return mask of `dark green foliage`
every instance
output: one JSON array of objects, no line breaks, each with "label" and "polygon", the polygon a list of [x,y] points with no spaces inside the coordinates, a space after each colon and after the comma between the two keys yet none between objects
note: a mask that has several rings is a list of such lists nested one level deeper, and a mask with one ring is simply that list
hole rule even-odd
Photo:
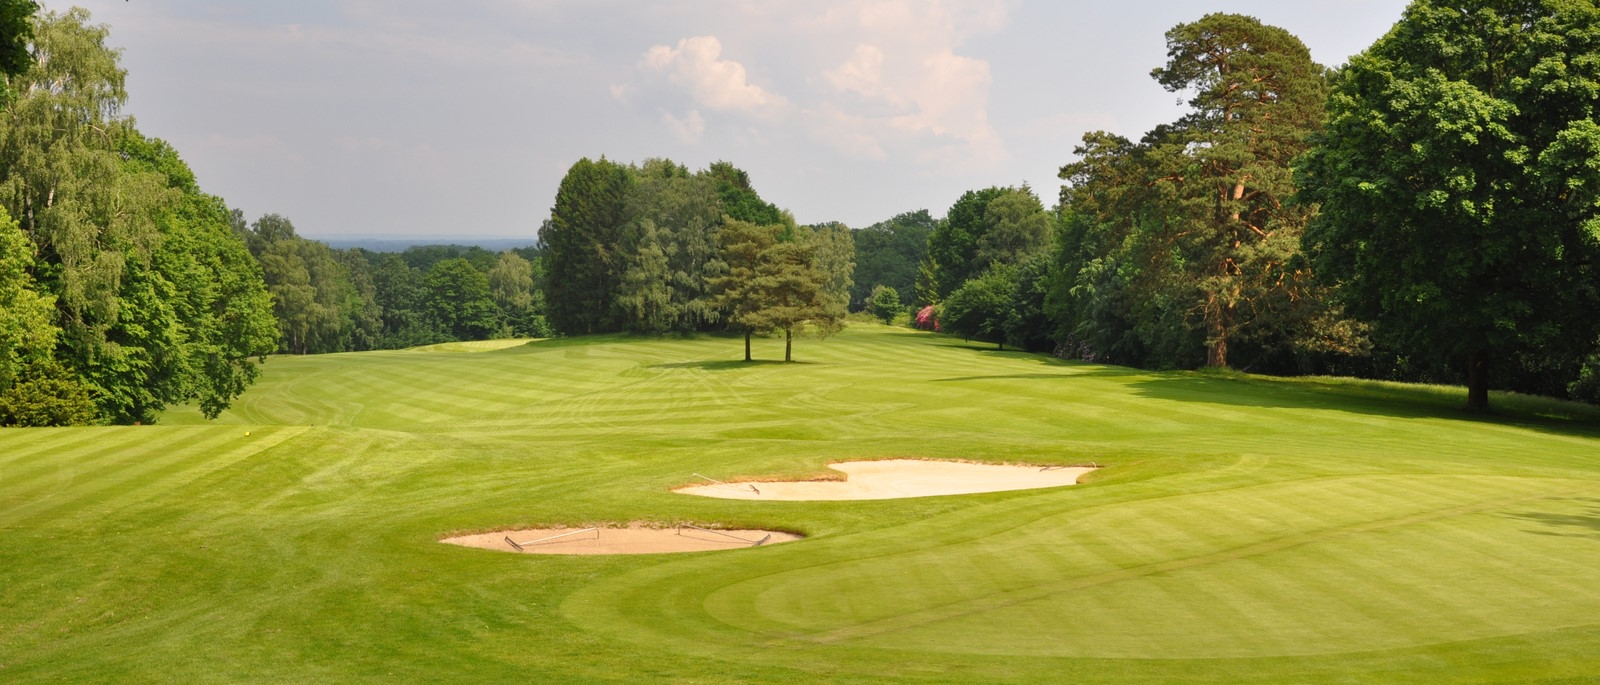
[{"label": "dark green foliage", "polygon": [[1045,303],[1050,283],[1052,256],[1046,252],[1036,252],[1016,266],[1014,273],[1015,283],[1003,328],[1006,342],[1014,347],[1031,352],[1051,352],[1055,346],[1055,324],[1046,313]]},{"label": "dark green foliage", "polygon": [[1328,128],[1299,167],[1305,197],[1323,206],[1306,237],[1320,275],[1339,286],[1340,299],[1355,316],[1373,322],[1379,343],[1427,365],[1449,365],[1469,383],[1468,406],[1487,409],[1489,386],[1543,367],[1575,369],[1600,324],[1600,229],[1600,167],[1593,163],[1600,151],[1600,7],[1585,1],[1417,0],[1391,32],[1341,70],[1330,104]]},{"label": "dark green foliage", "polygon": [[[1331,345],[1321,337],[1360,328],[1342,323],[1299,254],[1300,236],[1314,207],[1292,204],[1291,160],[1307,147],[1306,137],[1319,126],[1326,88],[1324,73],[1297,37],[1243,15],[1213,14],[1167,32],[1169,62],[1152,74],[1166,89],[1193,93],[1190,112],[1177,122],[1155,128],[1137,143],[1102,131],[1085,135],[1075,163],[1065,166],[1055,272],[1046,291],[1045,308],[1058,323],[1056,334],[1076,356],[1158,368],[1238,365],[1293,370],[1309,348]],[[1344,341],[1348,350],[1361,350],[1360,341]]]},{"label": "dark green foliage", "polygon": [[723,161],[696,173],[667,159],[650,159],[635,167],[584,159],[573,166],[561,183],[551,220],[541,229],[539,249],[544,268],[545,315],[552,330],[569,335],[622,331],[649,334],[714,330],[726,326],[726,312],[711,284],[727,272],[718,235],[725,221],[746,221],[751,216],[767,225],[780,225],[785,240],[803,239],[815,242],[814,251],[829,276],[828,288],[842,303],[847,296],[854,255],[848,229],[799,230],[788,215],[756,196],[746,173]]},{"label": "dark green foliage", "polygon": [[851,309],[859,311],[868,307],[875,285],[886,285],[900,294],[902,304],[908,306],[914,303],[918,270],[927,253],[928,238],[938,223],[925,209],[898,215],[890,219],[856,231],[854,237],[856,263],[851,294]]},{"label": "dark green foliage", "polygon": [[33,58],[27,47],[33,34],[33,18],[39,8],[33,0],[0,0],[0,107],[8,102],[12,95],[8,78],[23,73],[32,64]]},{"label": "dark green foliage", "polygon": [[931,274],[932,290],[936,299],[943,299],[970,278],[982,271],[977,264],[979,243],[987,227],[985,218],[990,201],[1006,193],[1007,188],[991,187],[986,189],[965,192],[949,210],[944,220],[935,227],[929,236],[925,261]]},{"label": "dark green foliage", "polygon": [[868,304],[867,310],[886,324],[892,323],[895,317],[905,310],[900,297],[894,288],[886,285],[878,285],[873,288]]},{"label": "dark green foliage", "polygon": [[[444,260],[458,258],[466,259],[478,270],[486,272],[493,268],[499,259],[499,254],[477,246],[451,245],[441,245],[411,246],[398,254],[411,267],[423,273],[428,271],[437,263]],[[368,262],[375,261],[374,257],[368,256]]]},{"label": "dark green foliage", "polygon": [[376,348],[386,335],[382,309],[378,302],[377,281],[373,279],[367,261],[356,251],[334,251],[324,243],[299,237],[290,221],[279,215],[269,213],[250,226],[247,242],[256,253],[270,292],[281,330],[280,351],[296,354],[322,353]]},{"label": "dark green foliage", "polygon": [[721,201],[723,213],[737,220],[763,225],[778,224],[783,222],[782,211],[776,206],[761,199],[752,187],[748,174],[724,160],[711,164],[706,173],[715,181],[716,191]]},{"label": "dark green foliage", "polygon": [[488,278],[464,258],[455,258],[438,262],[427,272],[428,312],[439,325],[441,330],[458,340],[478,340],[487,339],[497,332],[499,327],[495,317],[496,309],[490,290]]},{"label": "dark green foliage", "polygon": [[551,333],[543,314],[543,294],[534,285],[542,279],[538,258],[531,262],[512,250],[501,254],[495,265],[487,274],[490,290],[501,322],[499,334],[506,337],[548,337]]},{"label": "dark green foliage", "polygon": [[764,260],[778,240],[781,227],[777,225],[762,226],[743,221],[734,220],[726,223],[720,230],[721,258],[726,267],[724,273],[709,280],[708,285],[716,295],[715,305],[723,312],[730,329],[744,334],[745,350],[745,361],[751,361],[750,339],[764,321],[758,315],[764,304],[764,296],[761,286],[757,281]]},{"label": "dark green foliage", "polygon": [[[0,202],[17,218],[32,247],[27,266],[34,288],[54,301],[53,326],[60,330],[52,357],[92,397],[101,418],[118,422],[149,421],[170,402],[197,401],[209,416],[223,409],[256,377],[255,359],[270,351],[274,324],[260,273],[232,230],[232,214],[218,198],[202,194],[187,166],[165,142],[144,137],[118,112],[126,97],[117,52],[106,46],[107,28],[89,24],[87,12],[76,9],[64,14],[47,14],[34,22],[35,52],[41,59],[8,81],[20,93],[0,117]],[[71,388],[48,378],[33,390]]]},{"label": "dark green foliage", "polygon": [[1594,404],[1600,404],[1600,341],[1596,341],[1596,351],[1588,356],[1581,367],[1577,379],[1568,386],[1568,391],[1573,399]]},{"label": "dark green foliage", "polygon": [[824,338],[841,329],[845,312],[837,294],[829,291],[829,273],[817,262],[815,240],[783,239],[795,233],[797,228],[787,224],[759,225],[735,220],[727,223],[721,231],[722,260],[727,266],[727,273],[711,280],[710,285],[718,294],[717,305],[726,312],[730,327],[745,334],[745,360],[750,361],[750,336],[754,333],[781,331],[785,333],[785,361],[792,361],[792,337],[809,330]]},{"label": "dark green foliage", "polygon": [[595,161],[583,158],[571,167],[560,183],[549,223],[540,233],[540,247],[546,255],[546,276],[544,286],[550,323],[559,332],[576,335],[616,330],[612,304],[621,275],[620,270],[624,256],[620,249],[627,219],[625,202],[634,179],[627,167],[602,159]]},{"label": "dark green foliage", "polygon": [[1045,211],[1039,199],[1027,186],[1009,191],[990,201],[984,213],[984,232],[978,239],[974,262],[975,268],[984,269],[1000,264],[1015,265],[1044,250],[1051,243],[1052,219]]},{"label": "dark green foliage", "polygon": [[94,422],[97,412],[96,404],[91,400],[88,389],[76,376],[60,365],[50,361],[28,366],[14,383],[0,391],[0,426],[32,427],[82,425]]},{"label": "dark green foliage", "polygon": [[685,167],[664,159],[650,159],[634,169],[636,181],[627,199],[628,222],[621,249],[624,255],[616,304],[617,324],[625,330],[642,333],[708,330],[720,323],[722,314],[715,306],[706,280],[722,273],[717,232],[724,217],[715,179],[707,173],[691,174]]},{"label": "dark green foliage", "polygon": [[382,333],[378,347],[386,349],[400,348],[442,342],[448,339],[428,315],[426,297],[427,292],[423,273],[411,266],[399,254],[383,254],[369,270],[374,286],[374,299],[379,308],[382,325]]},{"label": "dark green foliage", "polygon": [[824,275],[824,289],[832,307],[838,310],[840,317],[848,311],[857,255],[852,231],[843,223],[834,222],[812,226],[801,227],[800,232],[811,245],[813,263]]},{"label": "dark green foliage", "polygon": [[943,331],[959,335],[966,339],[995,343],[1003,349],[1006,341],[1006,324],[1013,316],[1013,308],[1017,287],[1016,268],[1008,265],[997,265],[976,278],[969,280],[947,297],[940,307],[940,323]]}]

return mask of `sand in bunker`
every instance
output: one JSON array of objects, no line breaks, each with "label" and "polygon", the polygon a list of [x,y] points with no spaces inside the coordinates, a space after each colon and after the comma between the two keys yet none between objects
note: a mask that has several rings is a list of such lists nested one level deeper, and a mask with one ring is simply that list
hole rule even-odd
[{"label": "sand in bunker", "polygon": [[626,528],[598,528],[518,529],[446,538],[440,541],[446,543],[516,553],[517,549],[505,541],[507,537],[522,546],[521,553],[579,555],[641,554],[726,550],[754,547],[759,540],[762,546],[801,539],[799,535],[777,531],[755,530],[714,530],[694,528],[656,528],[634,525]]},{"label": "sand in bunker", "polygon": [[844,472],[848,478],[843,481],[807,481],[706,484],[678,488],[674,492],[729,499],[802,501],[829,500],[869,500],[979,493],[1057,487],[1076,484],[1080,476],[1096,469],[1089,467],[1050,467],[997,465],[925,460],[896,459],[892,460],[846,462],[829,465],[833,469]]}]

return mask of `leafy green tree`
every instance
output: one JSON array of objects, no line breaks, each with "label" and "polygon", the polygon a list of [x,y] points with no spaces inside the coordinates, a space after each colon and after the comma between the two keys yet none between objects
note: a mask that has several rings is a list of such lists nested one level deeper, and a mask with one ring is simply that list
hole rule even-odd
[{"label": "leafy green tree", "polygon": [[11,92],[8,77],[24,73],[32,63],[33,57],[28,48],[29,42],[33,35],[33,18],[39,8],[33,0],[0,0],[0,107],[10,100]]},{"label": "leafy green tree", "polygon": [[762,331],[767,322],[762,313],[766,303],[764,284],[759,280],[766,259],[777,242],[782,225],[759,225],[739,220],[730,220],[720,229],[719,240],[722,246],[721,260],[726,266],[725,273],[710,279],[710,286],[716,294],[716,306],[724,312],[730,328],[744,334],[744,361],[751,361],[751,337],[755,332]]},{"label": "leafy green tree", "polygon": [[232,227],[232,212],[220,198],[202,193],[191,170],[167,142],[146,137],[130,127],[121,129],[116,147],[130,172],[160,174],[169,189],[180,193],[173,205],[155,218],[162,237],[150,260],[158,279],[171,285],[170,305],[182,331],[178,369],[170,378],[181,388],[177,396],[187,400],[197,400],[204,415],[213,419],[257,378],[259,361],[276,347],[277,325],[260,268]]},{"label": "leafy green tree", "polygon": [[830,302],[842,317],[848,310],[852,280],[856,265],[856,251],[852,231],[842,223],[836,222],[808,227],[805,232],[811,244],[815,265],[824,275],[824,289]]},{"label": "leafy green tree", "polygon": [[480,271],[486,272],[494,267],[499,258],[498,254],[475,245],[413,245],[398,254],[409,266],[421,273],[426,273],[437,263],[447,259],[460,258],[465,259]]},{"label": "leafy green tree", "polygon": [[1015,284],[1005,320],[1002,326],[1007,343],[1022,350],[1033,352],[1049,352],[1056,346],[1053,337],[1055,325],[1046,312],[1045,302],[1050,286],[1052,255],[1042,252],[1035,252],[1016,266],[1014,274]]},{"label": "leafy green tree", "polygon": [[52,360],[29,366],[26,373],[10,386],[0,391],[0,426],[14,426],[31,427],[81,425],[92,423],[96,416],[96,405],[91,399],[88,390],[79,378]]},{"label": "leafy green tree", "polygon": [[487,277],[463,257],[439,261],[427,273],[426,282],[429,313],[439,324],[441,329],[458,340],[481,340],[490,338],[499,328],[495,318],[496,310]]},{"label": "leafy green tree", "polygon": [[379,347],[394,349],[447,341],[450,336],[440,330],[436,321],[428,314],[427,291],[423,273],[412,267],[400,254],[383,254],[370,270],[374,288],[374,299],[379,308],[382,324],[382,332]]},{"label": "leafy green tree", "polygon": [[623,255],[619,251],[627,218],[626,199],[634,180],[629,168],[605,160],[591,161],[585,157],[573,165],[561,181],[549,223],[539,234],[540,246],[546,256],[546,277],[543,289],[546,294],[549,321],[557,331],[566,334],[585,334],[614,330],[612,303],[621,274]]},{"label": "leafy green tree", "polygon": [[966,282],[948,297],[941,305],[939,320],[943,331],[961,335],[965,339],[996,343],[1003,350],[1006,340],[1005,324],[1011,316],[1017,283],[1015,266],[1001,264]]},{"label": "leafy green tree", "polygon": [[978,256],[979,244],[989,225],[986,217],[989,203],[1007,192],[1007,188],[991,187],[986,189],[966,192],[952,205],[943,221],[936,226],[929,236],[926,255],[924,261],[930,273],[931,300],[918,300],[926,302],[941,300],[965,282],[982,271]]},{"label": "leafy green tree", "polygon": [[826,337],[842,329],[845,310],[835,294],[829,291],[829,273],[818,264],[815,245],[809,240],[777,240],[760,257],[753,284],[757,291],[761,306],[744,318],[745,323],[760,331],[783,331],[785,335],[785,362],[792,362],[792,342],[795,335],[811,332],[820,337]]},{"label": "leafy green tree", "polygon": [[[376,327],[381,326],[381,310],[377,309],[375,289],[364,295],[353,282],[349,268],[333,250],[323,243],[299,237],[290,221],[281,215],[267,214],[251,225],[248,243],[257,254],[281,329],[280,350],[295,354],[313,354],[350,350],[376,336]],[[366,329],[358,331],[358,323]]]},{"label": "leafy green tree", "polygon": [[79,379],[55,361],[53,353],[60,331],[52,321],[55,312],[53,296],[36,292],[31,274],[33,246],[6,212],[0,208],[0,426],[58,426],[87,424],[95,420],[97,411],[87,389]]},{"label": "leafy green tree", "polygon": [[382,311],[377,302],[376,288],[367,259],[360,250],[333,250],[334,258],[342,268],[349,285],[344,291],[346,300],[341,307],[346,333],[341,349],[348,351],[361,351],[379,349],[383,333]]},{"label": "leafy green tree", "polygon": [[669,245],[664,245],[664,236],[651,220],[647,219],[631,225],[628,231],[633,247],[630,254],[624,254],[624,269],[612,304],[623,327],[633,333],[657,334],[671,331],[679,319],[680,311],[674,300],[673,281],[668,256]]},{"label": "leafy green tree", "polygon": [[541,295],[535,288],[535,264],[510,250],[502,253],[494,267],[487,274],[491,294],[499,313],[503,334],[509,337],[518,336],[545,337],[550,335],[542,313],[543,304]]},{"label": "leafy green tree", "polygon": [[[7,82],[17,95],[0,116],[0,200],[33,245],[32,275],[38,291],[54,297],[56,326],[61,329],[54,356],[64,377],[83,385],[101,417],[118,422],[150,421],[168,403],[197,400],[206,414],[215,415],[255,377],[254,358],[268,350],[260,343],[271,319],[259,273],[231,231],[231,215],[221,201],[199,192],[192,174],[166,143],[142,137],[119,111],[126,98],[118,52],[106,46],[107,28],[90,24],[86,10],[38,16],[33,25],[34,62]],[[33,389],[70,389],[50,381]]]},{"label": "leafy green tree", "polygon": [[1051,218],[1028,186],[1016,189],[1011,189],[991,200],[985,209],[984,218],[985,231],[978,239],[974,263],[981,270],[997,264],[1015,265],[1047,247],[1051,239]]},{"label": "leafy green tree", "polygon": [[[634,331],[705,330],[717,324],[722,314],[713,304],[714,295],[709,290],[706,280],[719,274],[724,266],[720,261],[717,231],[724,219],[715,179],[707,172],[692,174],[684,167],[664,159],[650,159],[635,169],[635,182],[627,198],[628,231],[624,233],[623,253],[629,256],[627,271],[643,270],[624,274],[627,306],[624,310],[633,312],[633,324],[624,326]],[[651,325],[637,325],[644,312],[655,312]]]},{"label": "leafy green tree", "polygon": [[1468,407],[1484,411],[1495,366],[1510,368],[1524,361],[1575,365],[1596,333],[1600,254],[1600,125],[1597,85],[1600,81],[1600,5],[1559,0],[1415,0],[1394,29],[1340,71],[1330,104],[1327,129],[1299,167],[1303,194],[1322,208],[1306,237],[1319,274],[1338,286],[1339,297],[1353,315],[1373,322],[1379,340],[1401,353],[1462,368],[1468,383]]},{"label": "leafy green tree", "polygon": [[1170,91],[1191,93],[1189,112],[1177,122],[1157,127],[1137,142],[1102,132],[1086,134],[1076,162],[1062,168],[1063,189],[1056,271],[1044,307],[1059,321],[1058,340],[1090,348],[1090,354],[1104,360],[1158,367],[1226,366],[1244,344],[1248,363],[1258,362],[1274,349],[1294,349],[1299,338],[1340,329],[1300,252],[1300,238],[1315,206],[1295,203],[1290,162],[1308,146],[1307,138],[1320,125],[1326,90],[1325,72],[1295,36],[1247,16],[1212,14],[1167,32],[1168,62],[1151,75]]},{"label": "leafy green tree", "polygon": [[886,285],[900,293],[902,304],[908,306],[914,303],[919,269],[927,253],[928,238],[938,223],[925,209],[901,214],[855,232],[856,262],[851,293],[851,309],[856,310],[867,308],[876,285]]},{"label": "leafy green tree", "polygon": [[761,199],[754,189],[746,172],[725,161],[720,161],[710,165],[706,173],[715,181],[716,190],[721,200],[723,213],[737,220],[763,225],[779,224],[783,222],[782,211],[776,206]]},{"label": "leafy green tree", "polygon": [[1310,209],[1287,202],[1295,192],[1290,163],[1308,147],[1307,137],[1320,126],[1328,90],[1324,68],[1312,61],[1305,45],[1289,32],[1245,16],[1219,13],[1173,28],[1167,35],[1169,62],[1151,75],[1171,92],[1192,92],[1191,112],[1177,123],[1165,144],[1163,183],[1174,183],[1172,192],[1186,211],[1169,241],[1183,252],[1185,268],[1204,301],[1200,307],[1206,328],[1208,366],[1227,367],[1229,344],[1239,328],[1252,322],[1251,306],[1266,308],[1271,301],[1293,296],[1292,288],[1306,279],[1291,267]]},{"label": "leafy green tree", "polygon": [[886,324],[890,324],[905,308],[901,301],[900,297],[893,287],[882,285],[874,286],[869,303],[868,309],[872,315],[880,319]]},{"label": "leafy green tree", "polygon": [[1580,368],[1577,379],[1570,383],[1568,389],[1573,399],[1594,404],[1600,404],[1600,341],[1596,341],[1595,351],[1586,358]]}]

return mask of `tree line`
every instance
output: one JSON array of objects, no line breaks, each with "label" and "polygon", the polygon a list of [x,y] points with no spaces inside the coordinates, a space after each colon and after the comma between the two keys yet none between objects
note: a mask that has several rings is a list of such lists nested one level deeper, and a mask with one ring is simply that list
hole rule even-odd
[{"label": "tree line", "polygon": [[756,192],[747,173],[725,161],[696,171],[664,158],[629,164],[583,158],[568,169],[534,248],[495,253],[478,248],[437,246],[390,253],[335,249],[298,235],[289,219],[271,213],[252,222],[204,191],[171,145],[143,135],[123,113],[125,72],[85,10],[41,14],[29,0],[0,1],[0,426],[150,421],[168,404],[192,402],[213,417],[252,382],[265,355],[377,349],[505,336],[730,332],[752,335],[832,334],[853,310],[891,321],[913,308],[911,323],[1019,349],[1148,368],[1230,367],[1275,374],[1319,373],[1467,384],[1470,406],[1486,408],[1489,387],[1600,401],[1600,118],[1600,7],[1554,0],[1415,0],[1391,32],[1339,69],[1317,65],[1298,37],[1250,17],[1214,13],[1167,31],[1168,60],[1151,71],[1158,87],[1187,96],[1187,112],[1134,140],[1105,131],[1088,133],[1059,174],[1065,183],[1051,208],[1029,186],[977,188],[958,197],[941,218],[918,209],[857,230],[838,223],[803,225]]},{"label": "tree line", "polygon": [[1490,387],[1600,402],[1600,125],[1600,6],[1553,1],[1415,0],[1392,31],[1338,70],[1315,64],[1300,39],[1244,15],[1212,14],[1167,32],[1168,61],[1151,74],[1164,89],[1189,95],[1187,114],[1134,140],[1104,131],[1087,134],[1060,175],[1066,183],[1051,217],[1049,246],[1020,259],[985,258],[983,244],[999,220],[973,221],[991,212],[995,188],[963,196],[932,236],[916,288],[921,321],[972,338],[1079,358],[1150,368],[1234,367],[1279,374],[1326,373],[1468,385],[1468,406],[1486,410]]},{"label": "tree line", "polygon": [[[549,221],[540,229],[539,247],[545,260],[544,288],[549,322],[556,332],[569,335],[621,332],[652,334],[731,330],[743,333],[747,360],[752,334],[782,331],[788,342],[798,333],[830,334],[840,328],[851,300],[856,251],[851,230],[841,224],[797,225],[791,215],[759,197],[746,172],[724,161],[695,172],[668,159],[652,159],[639,164],[621,164],[603,159],[582,159],[572,166],[561,181]],[[792,359],[792,341],[786,343],[786,360]]]},{"label": "tree line", "polygon": [[265,355],[391,348],[446,341],[551,334],[543,315],[540,263],[536,250],[491,253],[479,248],[427,247],[394,254],[335,249],[298,235],[288,219],[271,213],[250,224],[222,199],[201,190],[193,172],[167,142],[145,136],[122,110],[128,96],[118,52],[107,45],[108,27],[92,24],[85,9],[42,13],[30,0],[0,0],[0,266],[0,426],[152,422],[167,405],[194,402],[207,417],[215,417],[256,378]]}]

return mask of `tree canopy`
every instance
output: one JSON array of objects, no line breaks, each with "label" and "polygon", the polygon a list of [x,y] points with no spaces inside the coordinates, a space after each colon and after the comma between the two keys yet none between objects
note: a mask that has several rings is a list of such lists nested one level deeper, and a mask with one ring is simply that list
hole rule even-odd
[{"label": "tree canopy", "polygon": [[1511,3],[1494,0],[1416,0],[1390,32],[1340,71],[1330,103],[1328,126],[1299,167],[1305,196],[1322,207],[1306,237],[1320,275],[1338,286],[1339,299],[1355,315],[1372,322],[1380,341],[1420,360],[1462,369],[1469,383],[1468,406],[1485,410],[1494,371],[1553,365],[1574,369],[1596,334],[1600,254],[1600,96],[1600,8],[1591,3],[1544,0]]}]

